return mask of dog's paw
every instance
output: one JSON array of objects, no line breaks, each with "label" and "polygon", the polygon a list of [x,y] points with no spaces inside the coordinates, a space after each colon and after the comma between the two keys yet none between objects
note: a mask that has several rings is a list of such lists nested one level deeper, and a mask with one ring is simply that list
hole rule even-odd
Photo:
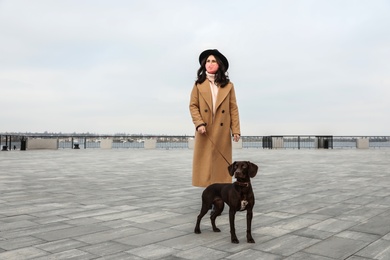
[{"label": "dog's paw", "polygon": [[254,239],[252,238],[250,239],[248,239],[247,242],[250,243],[255,243]]},{"label": "dog's paw", "polygon": [[220,232],[222,231],[218,228],[213,229],[214,232]]},{"label": "dog's paw", "polygon": [[197,228],[195,228],[194,233],[199,234],[201,233],[201,230]]},{"label": "dog's paw", "polygon": [[239,242],[240,241],[236,238],[232,238],[231,242],[235,244],[238,244]]}]

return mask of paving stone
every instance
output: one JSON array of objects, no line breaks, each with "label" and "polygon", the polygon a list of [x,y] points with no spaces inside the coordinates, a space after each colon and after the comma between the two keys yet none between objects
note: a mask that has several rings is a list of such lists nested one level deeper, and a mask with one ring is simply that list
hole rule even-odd
[{"label": "paving stone", "polygon": [[310,219],[320,220],[324,220],[329,219],[329,216],[328,215],[324,215],[312,213],[306,213],[301,215],[300,216],[300,217]]},{"label": "paving stone", "polygon": [[334,260],[334,258],[328,258],[328,257],[311,254],[310,254],[303,252],[298,252],[284,259],[285,260]]},{"label": "paving stone", "polygon": [[337,233],[349,228],[357,224],[356,222],[346,221],[344,221],[332,218],[333,219],[328,219],[314,225],[310,226],[311,229],[315,229],[324,231],[329,232]]},{"label": "paving stone", "polygon": [[293,231],[297,230],[310,226],[319,222],[321,222],[321,220],[318,220],[303,218],[299,216],[297,217],[290,218],[288,219],[284,219],[280,221],[272,223],[268,226],[274,227],[280,229],[284,229]]},{"label": "paving stone", "polygon": [[41,256],[48,255],[48,253],[42,250],[32,247],[24,247],[26,248],[22,248],[14,250],[7,251],[0,253],[0,259],[14,260],[29,259],[36,259],[36,258]]},{"label": "paving stone", "polygon": [[[188,213],[184,213],[178,214],[176,216],[172,216],[167,218],[162,218],[158,220],[158,221],[169,224],[170,226],[174,226],[191,222],[193,222],[195,226],[196,217],[193,212],[189,214]],[[217,220],[218,221],[220,218],[217,219]],[[222,214],[224,214],[223,212]]]},{"label": "paving stone", "polygon": [[[388,205],[389,206],[384,206],[380,205],[383,207],[387,208],[387,210],[379,215],[377,216],[380,217],[390,217],[390,206]],[[375,206],[377,205],[372,205]]]},{"label": "paving stone", "polygon": [[[337,217],[342,214],[353,210],[359,207],[358,205],[352,204],[342,203],[338,203],[336,204],[330,205],[314,211],[312,212],[316,214],[326,215],[330,216]],[[327,203],[329,203],[328,200]],[[328,199],[327,197],[326,200]]]},{"label": "paving stone", "polygon": [[265,214],[261,214],[262,218],[266,217],[265,216],[277,221],[280,219],[286,219],[291,218],[296,216],[296,214],[289,213],[285,212],[273,211],[275,212],[269,212]]},{"label": "paving stone", "polygon": [[358,208],[341,214],[336,218],[343,220],[358,222],[364,222],[373,217],[379,215],[388,210],[385,208],[378,208],[366,207],[365,206]]},{"label": "paving stone", "polygon": [[0,227],[0,231],[5,231],[19,229],[34,226],[38,225],[37,224],[37,223],[29,221],[30,220],[21,220],[23,221],[19,221],[8,223],[3,223]]},{"label": "paving stone", "polygon": [[344,231],[335,235],[337,237],[346,238],[363,241],[368,242],[372,242],[377,240],[381,237],[378,235],[364,233],[353,231],[345,230],[347,231]]},{"label": "paving stone", "polygon": [[39,233],[47,232],[75,227],[70,225],[62,223],[48,223],[50,224],[42,225],[35,225],[28,228],[26,228],[14,230],[5,231],[0,233],[2,237],[9,239],[14,238],[26,236],[32,236]]},{"label": "paving stone", "polygon": [[253,230],[252,231],[253,234],[265,235],[267,236],[278,237],[291,233],[291,230],[288,230],[275,227],[259,227],[261,228],[256,228]]},{"label": "paving stone", "polygon": [[[122,253],[111,254],[113,255],[108,255],[101,257],[96,258],[95,260],[130,260],[128,259],[135,260],[145,260],[145,258],[143,258],[124,252],[120,252]],[[169,257],[168,259],[170,259]]]},{"label": "paving stone", "polygon": [[94,255],[101,256],[111,255],[116,253],[120,253],[121,252],[126,251],[132,248],[131,246],[115,242],[110,241],[98,244],[100,243],[95,243],[92,245],[85,246],[81,248],[79,248],[80,250],[88,252]]},{"label": "paving stone", "polygon": [[63,214],[63,216],[67,217],[69,219],[86,218],[90,217],[94,217],[98,219],[97,217],[102,216],[100,215],[105,215],[113,213],[117,213],[117,210],[115,210],[107,208],[99,208],[101,209],[83,211],[81,212],[67,214]]},{"label": "paving stone", "polygon": [[56,253],[73,249],[75,249],[88,245],[88,244],[72,239],[64,239],[62,240],[57,240],[52,242],[48,242],[37,245],[35,247],[51,253]]},{"label": "paving stone", "polygon": [[255,247],[257,249],[278,255],[288,256],[319,242],[321,240],[304,237],[293,235],[287,235],[271,240]]},{"label": "paving stone", "polygon": [[160,221],[164,219],[167,219],[179,216],[181,215],[179,214],[168,212],[152,212],[154,213],[150,213],[134,217],[126,218],[124,219],[137,223],[144,223],[158,220]]},{"label": "paving stone", "polygon": [[138,216],[142,215],[143,212],[138,210],[132,210],[128,211],[124,211],[107,214],[102,215],[94,216],[94,218],[103,221],[107,221],[124,219],[136,216]]},{"label": "paving stone", "polygon": [[3,240],[0,241],[0,248],[6,250],[12,250],[24,247],[28,247],[34,245],[36,245],[42,243],[42,240],[33,237],[27,236],[23,237],[20,237],[11,239]]},{"label": "paving stone", "polygon": [[72,249],[70,250],[52,254],[50,255],[34,258],[34,260],[49,260],[68,259],[73,259],[82,260],[95,259],[96,257],[97,256],[80,250],[78,249]]},{"label": "paving stone", "polygon": [[138,247],[138,248],[126,251],[126,252],[137,256],[142,258],[149,259],[160,259],[165,258],[168,256],[173,255],[179,251],[169,247],[165,247],[160,245],[149,245],[142,247]]},{"label": "paving stone", "polygon": [[356,253],[356,255],[368,258],[376,259],[381,260],[390,259],[390,241],[384,240],[381,239],[376,241],[360,251]]},{"label": "paving stone", "polygon": [[188,249],[204,245],[209,245],[210,241],[219,241],[224,239],[225,243],[230,242],[230,233],[228,234],[224,234],[217,232],[207,232],[209,233],[196,234],[194,233],[182,236],[169,239],[159,242],[156,244],[160,245],[177,249],[184,250],[188,250]]},{"label": "paving stone", "polygon": [[384,235],[390,232],[390,218],[386,216],[379,216],[371,218],[364,223],[354,226],[351,230],[357,231],[374,234],[380,235]]},{"label": "paving stone", "polygon": [[67,205],[65,204],[64,206],[60,208],[42,212],[37,212],[30,215],[32,215],[39,218],[50,217],[55,216],[59,217],[58,216],[64,217],[64,215],[71,214],[79,212],[85,211],[85,208],[79,205],[77,205],[81,207],[78,207],[73,204]]},{"label": "paving stone", "polygon": [[31,215],[18,215],[14,216],[7,216],[0,217],[0,224],[16,222],[17,221],[28,220],[36,222],[37,218]]},{"label": "paving stone", "polygon": [[324,231],[315,229],[307,228],[303,228],[292,233],[292,234],[300,236],[302,236],[315,239],[319,239],[323,240],[330,237],[334,235],[334,233]]},{"label": "paving stone", "polygon": [[331,237],[303,250],[304,252],[317,255],[320,255],[337,259],[344,259],[354,254],[369,244],[368,242],[343,238],[335,237]]},{"label": "paving stone", "polygon": [[143,246],[155,243],[173,238],[183,236],[187,234],[186,232],[179,231],[171,229],[162,229],[164,230],[151,231],[140,234],[129,236],[124,238],[116,239],[114,240],[117,242],[129,245],[136,246]]},{"label": "paving stone", "polygon": [[93,224],[103,224],[102,221],[97,219],[93,217],[83,217],[85,218],[69,219],[64,221],[64,223],[74,226],[90,225]]},{"label": "paving stone", "polygon": [[227,257],[226,258],[226,259],[237,260],[241,260],[246,259],[251,260],[255,259],[268,260],[279,260],[283,259],[283,257],[278,255],[276,255],[269,253],[255,250],[251,249],[246,249],[248,250],[245,250]]},{"label": "paving stone", "polygon": [[373,260],[370,258],[366,258],[358,256],[352,256],[345,259],[348,260]]},{"label": "paving stone", "polygon": [[100,222],[101,225],[106,226],[113,229],[122,228],[131,227],[135,224],[134,223],[120,219],[119,220],[115,220]]},{"label": "paving stone", "polygon": [[[294,214],[297,215],[299,215],[310,212],[315,212],[315,211],[328,205],[328,204],[316,201],[312,201],[314,202],[307,202],[307,203],[291,205],[291,204],[287,207],[283,207],[279,209],[281,211]],[[318,214],[323,214],[320,212],[318,212]]]},{"label": "paving stone", "polygon": [[173,255],[175,256],[182,259],[204,259],[205,256],[207,256],[207,259],[213,260],[214,259],[222,259],[230,255],[229,254],[229,253],[218,250],[200,246],[176,253]]},{"label": "paving stone", "polygon": [[107,230],[108,230],[108,228],[100,225],[92,224],[94,225],[89,225],[77,227],[68,228],[64,229],[51,231],[42,233],[34,234],[35,237],[48,241],[52,241],[57,240],[73,237],[81,236],[87,234],[96,233],[100,231]]},{"label": "paving stone", "polygon": [[379,197],[377,196],[362,195],[360,196],[354,197],[350,199],[344,201],[344,203],[348,203],[360,205],[366,205],[371,203],[379,199]]},{"label": "paving stone", "polygon": [[[9,207],[3,207],[3,209],[0,209],[0,214],[3,214],[7,216],[23,215],[28,214],[35,214],[39,212],[43,212],[48,211],[53,209],[53,206],[48,204],[42,204],[44,205],[36,204],[30,205],[26,205],[16,206],[11,204],[13,203],[8,203]],[[30,198],[25,198],[23,199],[27,201]]]},{"label": "paving stone", "polygon": [[34,221],[35,223],[40,224],[44,224],[60,222],[64,222],[70,219],[62,216],[50,216],[48,217],[42,217],[35,220]]},{"label": "paving stone", "polygon": [[389,240],[390,240],[390,233],[386,234],[386,235],[382,237],[382,239]]},{"label": "paving stone", "polygon": [[145,230],[133,227],[125,227],[127,228],[111,229],[105,230],[103,231],[79,236],[75,237],[76,240],[84,242],[90,244],[96,244],[108,241],[122,238],[134,235],[140,234],[145,232]]},{"label": "paving stone", "polygon": [[[157,221],[150,221],[152,222],[138,223],[133,223],[132,225],[138,228],[150,231],[154,231],[162,229],[170,228],[171,226],[171,225]],[[193,225],[192,222],[191,225]],[[189,224],[188,222],[187,224]],[[187,229],[186,231],[188,231]]]}]

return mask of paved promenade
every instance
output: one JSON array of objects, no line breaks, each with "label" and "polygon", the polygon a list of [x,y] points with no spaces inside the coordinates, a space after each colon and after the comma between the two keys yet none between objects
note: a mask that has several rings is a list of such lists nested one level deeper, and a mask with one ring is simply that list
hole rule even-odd
[{"label": "paved promenade", "polygon": [[256,244],[247,244],[245,236],[246,224],[244,212],[236,213],[236,228],[240,244],[231,244],[228,220],[228,206],[217,220],[221,233],[212,232],[209,217],[204,217],[201,224],[202,234],[193,234],[195,221],[201,206],[200,196],[203,189],[191,186],[191,173],[192,151],[184,149],[168,150],[123,149],[113,150],[89,149],[71,150],[0,151],[0,259],[111,259],[204,259],[321,260],[344,259],[353,260],[390,259],[390,149],[350,150],[282,150],[240,149],[234,150],[234,160],[250,160],[259,165],[260,171],[252,181],[256,198],[252,231]]}]

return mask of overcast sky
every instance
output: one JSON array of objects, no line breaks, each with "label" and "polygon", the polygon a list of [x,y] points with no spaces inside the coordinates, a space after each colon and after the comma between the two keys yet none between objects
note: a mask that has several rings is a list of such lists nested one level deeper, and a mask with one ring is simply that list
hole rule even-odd
[{"label": "overcast sky", "polygon": [[45,132],[115,134],[115,133],[146,134],[194,135],[194,128],[189,111],[189,98],[199,66],[198,55],[205,49],[216,48],[230,60],[229,75],[235,86],[240,115],[242,135],[390,135],[390,0],[251,0],[243,1],[233,0],[197,1],[181,0],[144,0],[140,1],[112,0],[0,0],[0,132]]}]

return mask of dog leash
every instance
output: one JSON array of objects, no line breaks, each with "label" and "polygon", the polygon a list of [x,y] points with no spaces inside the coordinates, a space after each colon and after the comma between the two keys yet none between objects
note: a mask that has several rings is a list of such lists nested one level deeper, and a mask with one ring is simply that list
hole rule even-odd
[{"label": "dog leash", "polygon": [[227,163],[230,167],[231,164],[221,152],[216,145],[212,140],[208,134],[207,133],[206,131],[205,134],[208,138],[210,142],[214,145],[215,148],[218,152],[223,158]]}]

